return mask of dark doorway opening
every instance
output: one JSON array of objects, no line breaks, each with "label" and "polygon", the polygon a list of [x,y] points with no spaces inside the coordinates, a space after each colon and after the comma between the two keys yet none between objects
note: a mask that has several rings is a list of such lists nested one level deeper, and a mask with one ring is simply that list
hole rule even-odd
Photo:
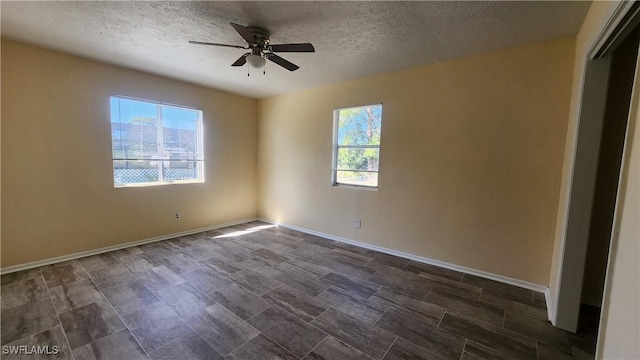
[{"label": "dark doorway opening", "polygon": [[613,228],[619,182],[632,95],[640,42],[640,28],[636,26],[620,43],[611,54],[609,76],[607,87],[605,108],[599,147],[597,166],[589,227],[587,250],[583,279],[580,312],[576,334],[570,335],[569,339],[573,346],[594,354],[600,319],[600,310],[604,289],[611,236]]}]

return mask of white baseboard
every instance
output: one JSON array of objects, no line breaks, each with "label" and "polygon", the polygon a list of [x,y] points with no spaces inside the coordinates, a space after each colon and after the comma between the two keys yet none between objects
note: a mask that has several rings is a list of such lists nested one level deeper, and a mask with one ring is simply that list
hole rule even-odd
[{"label": "white baseboard", "polygon": [[550,320],[552,318],[550,312],[553,308],[551,305],[552,301],[548,287],[543,285],[538,284],[504,276],[466,267],[441,261],[420,256],[384,247],[329,234],[292,225],[279,223],[269,219],[263,218],[258,218],[258,220],[287,228],[314,235],[349,244],[368,249],[377,251],[427,264],[436,266],[492,280],[511,285],[539,292],[544,293]]},{"label": "white baseboard", "polygon": [[145,244],[169,239],[182,236],[189,235],[201,232],[240,224],[257,220],[257,218],[247,218],[245,219],[239,220],[191,230],[144,239],[106,247],[60,256],[12,266],[6,267],[0,269],[0,274],[5,274],[19,271],[38,267],[89,256],[126,248]]},{"label": "white baseboard", "polygon": [[[81,252],[7,267],[0,269],[0,274],[5,274],[52,264],[98,254],[173,238],[240,224],[257,220],[314,235],[372,250],[397,256],[423,263],[432,265],[512,285],[535,291],[544,293],[548,312],[549,319],[553,319],[552,312],[553,306],[549,288],[546,286],[504,276],[462,266],[424,257],[384,247],[329,234],[292,225],[278,223],[269,219],[261,218],[247,218],[241,220],[165,235]],[[592,305],[584,299],[585,303]]]},{"label": "white baseboard", "polygon": [[546,306],[548,314],[548,319],[555,327],[555,309],[552,296],[549,288],[547,288],[544,293],[545,297]]}]

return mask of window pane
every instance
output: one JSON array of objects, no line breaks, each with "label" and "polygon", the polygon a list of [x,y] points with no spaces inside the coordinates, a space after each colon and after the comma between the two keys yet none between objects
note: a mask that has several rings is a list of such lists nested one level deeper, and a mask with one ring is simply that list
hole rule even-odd
[{"label": "window pane", "polygon": [[355,108],[343,109],[339,110],[338,129],[338,145],[379,145],[380,141],[382,110],[382,104],[368,106]]},{"label": "window pane", "polygon": [[170,105],[164,105],[159,103],[112,96],[110,100],[114,170],[114,183],[116,187],[134,184],[151,185],[178,182],[203,182],[203,138],[202,111]]},{"label": "window pane", "polygon": [[116,186],[120,186],[129,184],[142,183],[155,182],[159,181],[158,161],[142,160],[114,160],[114,182]]},{"label": "window pane", "polygon": [[377,187],[378,183],[378,173],[359,172],[351,171],[337,171],[337,183],[364,186]]},{"label": "window pane", "polygon": [[180,160],[202,160],[201,147],[198,142],[199,136],[198,122],[199,120],[199,111],[169,107],[162,107],[163,131],[163,155],[165,159]]},{"label": "window pane", "polygon": [[128,99],[124,99],[115,97],[111,97],[111,113],[112,135],[113,159],[150,159],[159,157],[158,144],[158,132],[157,105],[150,103]]},{"label": "window pane", "polygon": [[200,179],[200,177],[202,162],[198,161],[164,161],[163,164],[164,179],[167,181],[194,180]]},{"label": "window pane", "polygon": [[378,171],[379,157],[379,148],[339,148],[337,158],[337,169],[356,170]]}]

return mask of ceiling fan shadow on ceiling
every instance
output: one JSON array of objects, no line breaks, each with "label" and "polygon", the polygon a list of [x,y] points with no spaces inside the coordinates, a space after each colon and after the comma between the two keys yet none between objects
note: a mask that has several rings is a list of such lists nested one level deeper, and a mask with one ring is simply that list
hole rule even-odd
[{"label": "ceiling fan shadow on ceiling", "polygon": [[254,68],[263,68],[267,59],[281,66],[290,71],[294,71],[300,68],[298,66],[275,54],[275,53],[298,52],[315,52],[314,46],[310,43],[270,44],[270,34],[266,29],[251,26],[247,27],[234,23],[230,23],[233,27],[247,43],[247,46],[243,46],[215,43],[195,41],[188,41],[192,44],[227,47],[250,50],[250,52],[245,53],[230,66],[240,67],[247,63]]}]

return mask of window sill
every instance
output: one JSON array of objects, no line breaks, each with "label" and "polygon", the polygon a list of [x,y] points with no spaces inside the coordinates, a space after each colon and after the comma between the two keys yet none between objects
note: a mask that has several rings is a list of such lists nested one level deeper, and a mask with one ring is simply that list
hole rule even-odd
[{"label": "window sill", "polygon": [[359,190],[372,191],[377,192],[379,188],[379,187],[364,186],[360,185],[344,184],[336,183],[331,186],[338,188],[355,189]]},{"label": "window sill", "polygon": [[148,187],[163,186],[167,185],[190,184],[195,184],[204,183],[204,181],[202,180],[199,180],[195,181],[183,181],[167,182],[137,183],[118,185],[114,185],[114,188],[118,189],[119,188],[131,188]]}]

